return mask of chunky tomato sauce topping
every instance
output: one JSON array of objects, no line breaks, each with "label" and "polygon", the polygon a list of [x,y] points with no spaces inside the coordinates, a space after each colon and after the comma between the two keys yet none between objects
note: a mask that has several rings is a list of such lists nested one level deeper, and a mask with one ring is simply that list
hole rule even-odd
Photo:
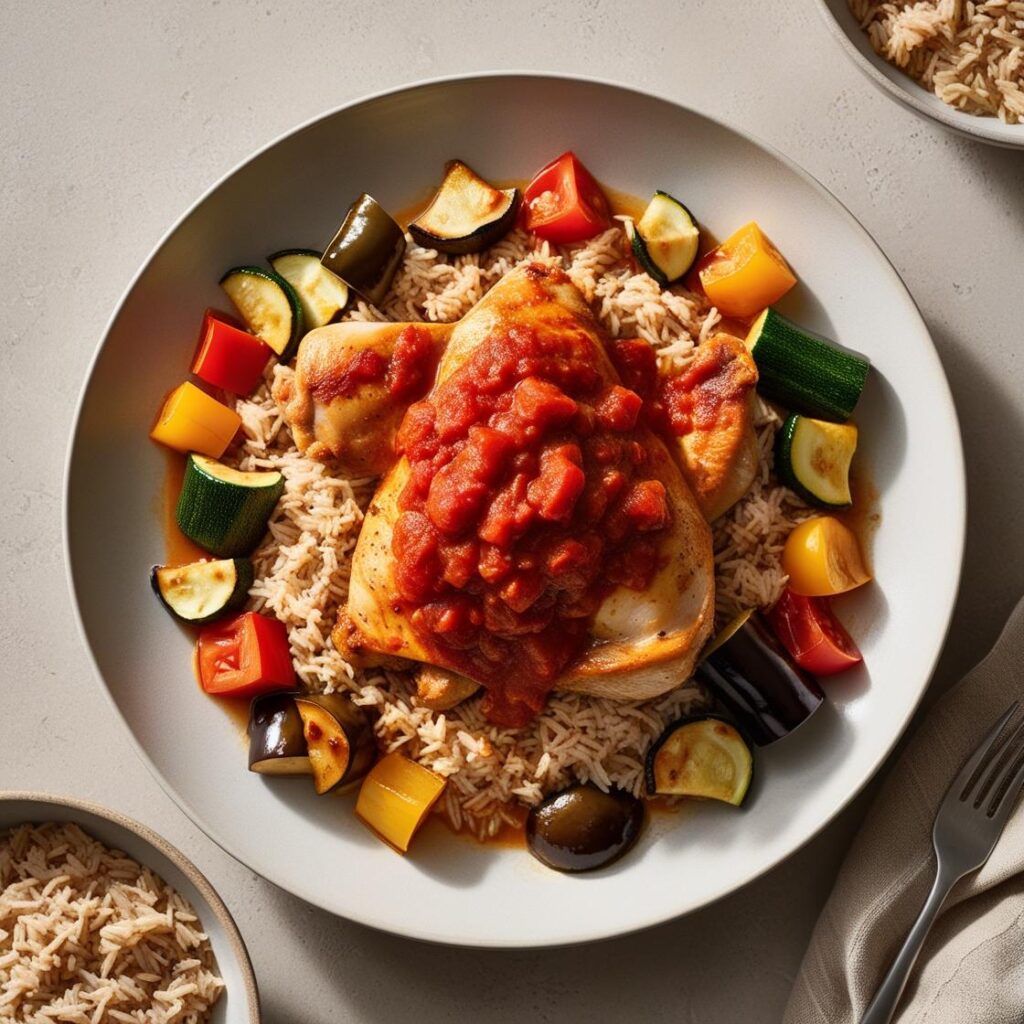
[{"label": "chunky tomato sauce topping", "polygon": [[652,477],[638,425],[643,400],[632,388],[606,382],[597,369],[591,338],[571,327],[554,337],[514,325],[494,332],[473,351],[467,362],[427,398],[410,406],[398,435],[398,449],[408,457],[411,471],[393,533],[398,607],[408,613],[418,635],[441,663],[482,682],[487,689],[484,711],[493,722],[521,726],[541,710],[555,678],[587,643],[588,619],[616,584],[645,590],[658,567],[658,540],[672,518],[664,485]]}]

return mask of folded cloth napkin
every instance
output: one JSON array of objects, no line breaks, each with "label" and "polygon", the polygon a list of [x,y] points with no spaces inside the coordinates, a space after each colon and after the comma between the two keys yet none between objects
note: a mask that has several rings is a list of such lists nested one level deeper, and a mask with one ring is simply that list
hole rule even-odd
[{"label": "folded cloth napkin", "polygon": [[[784,1024],[857,1024],[927,897],[934,875],[931,830],[937,810],[956,771],[1014,699],[1024,699],[1024,602],[1022,598],[992,652],[934,706],[891,771],[848,854],[829,899],[817,923],[784,1016]],[[1024,1019],[1024,802],[1016,809],[986,866],[956,885],[923,948],[894,1020],[904,1024],[1020,1024]]]}]

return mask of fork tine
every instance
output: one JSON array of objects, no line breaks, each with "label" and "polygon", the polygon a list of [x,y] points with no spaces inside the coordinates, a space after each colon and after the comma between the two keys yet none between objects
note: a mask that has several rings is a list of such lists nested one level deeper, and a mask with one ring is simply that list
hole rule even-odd
[{"label": "fork tine", "polygon": [[1024,782],[1024,741],[1018,740],[1005,769],[995,781],[991,793],[991,799],[986,811],[987,817],[993,817],[996,813],[1005,808],[1006,815],[1013,806]]},{"label": "fork tine", "polygon": [[971,756],[961,769],[950,788],[950,794],[958,792],[958,799],[962,801],[966,800],[976,785],[984,769],[988,766],[993,749],[999,749],[996,743],[1008,722],[1019,706],[1019,702],[1015,701],[992,727]]},{"label": "fork tine", "polygon": [[1008,724],[998,744],[998,749],[994,749],[992,754],[973,793],[973,805],[976,810],[993,794],[997,791],[999,784],[1006,778],[1008,765],[1012,765],[1021,749],[1021,740],[1024,735],[1024,717],[1010,729]]}]

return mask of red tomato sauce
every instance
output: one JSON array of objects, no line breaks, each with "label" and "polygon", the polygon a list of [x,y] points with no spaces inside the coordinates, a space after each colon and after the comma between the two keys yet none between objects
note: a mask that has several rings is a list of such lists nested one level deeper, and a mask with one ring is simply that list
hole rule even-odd
[{"label": "red tomato sauce", "polygon": [[408,614],[414,630],[440,663],[479,680],[488,689],[483,709],[492,721],[509,726],[524,725],[543,708],[553,681],[588,641],[588,619],[615,585],[646,589],[658,566],[658,540],[672,518],[664,485],[648,473],[648,453],[638,429],[643,398],[627,387],[607,383],[597,369],[592,339],[576,329],[542,337],[528,327],[498,327],[429,398],[410,406],[398,434],[398,448],[410,461],[411,476],[400,498],[392,545],[396,563],[397,608]]}]

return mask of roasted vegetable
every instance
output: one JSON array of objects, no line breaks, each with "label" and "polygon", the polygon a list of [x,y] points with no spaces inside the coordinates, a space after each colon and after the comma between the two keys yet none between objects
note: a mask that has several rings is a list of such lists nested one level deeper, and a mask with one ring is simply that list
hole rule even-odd
[{"label": "roasted vegetable", "polygon": [[356,813],[384,839],[401,852],[406,852],[413,837],[444,790],[446,783],[444,778],[395,751],[378,761],[364,779],[356,804]]},{"label": "roasted vegetable", "polygon": [[207,693],[218,696],[251,697],[276,690],[285,690],[295,687],[295,677],[286,629],[280,621],[254,612],[247,612],[233,619],[207,626],[200,631],[197,647],[197,660],[201,685]]},{"label": "roasted vegetable", "polygon": [[321,263],[320,253],[315,250],[301,249],[290,249],[272,254],[268,259],[273,269],[293,287],[302,307],[306,330],[311,330],[329,323],[344,309],[349,297],[349,287]]},{"label": "roasted vegetable", "polygon": [[769,307],[763,311],[750,328],[746,341],[759,371],[759,391],[791,410],[822,419],[843,423],[851,417],[864,388],[871,365],[866,358],[799,327]]},{"label": "roasted vegetable", "polygon": [[669,725],[647,755],[645,769],[647,794],[698,797],[719,800],[738,806],[743,802],[752,777],[753,763],[750,751],[734,725],[716,716],[707,715],[680,720]]},{"label": "roasted vegetable", "polygon": [[572,151],[568,151],[539,171],[524,191],[523,202],[523,220],[525,229],[554,244],[566,244],[591,238],[609,227],[611,223],[608,201],[597,182]]},{"label": "roasted vegetable", "polygon": [[862,656],[856,645],[832,611],[827,599],[802,596],[787,588],[769,612],[768,619],[777,637],[799,666],[817,676],[828,676],[845,670],[861,662]]},{"label": "roasted vegetable", "polygon": [[605,792],[590,784],[577,784],[550,796],[530,811],[527,821],[527,843],[531,853],[548,866],[556,870],[568,872],[582,872],[606,866],[625,854],[638,838],[644,819],[643,802],[620,790]]},{"label": "roasted vegetable", "polygon": [[817,516],[798,524],[787,537],[782,554],[782,567],[789,577],[789,586],[797,594],[820,597],[836,595],[858,587],[871,580],[871,574],[866,568],[856,534],[833,516]]},{"label": "roasted vegetable", "polygon": [[840,424],[814,419],[793,413],[785,422],[778,435],[776,466],[783,481],[809,503],[830,508],[846,508],[852,503],[849,474],[851,462],[857,446],[858,432],[855,424]]},{"label": "roasted vegetable", "polygon": [[796,284],[796,279],[782,255],[753,221],[738,230],[716,248],[702,258],[699,265],[699,275],[702,286],[709,300],[726,316],[749,317],[776,302]]},{"label": "roasted vegetable", "polygon": [[150,434],[152,439],[182,453],[193,451],[216,458],[223,454],[241,424],[241,418],[236,412],[216,400],[190,382],[184,382],[169,395]]},{"label": "roasted vegetable", "polygon": [[303,724],[303,730],[317,793],[322,794],[338,787],[357,781],[365,775],[376,757],[376,751],[372,727],[364,712],[343,695],[336,694],[309,694],[295,697],[295,702]]},{"label": "roasted vegetable", "polygon": [[811,715],[825,698],[814,678],[795,665],[757,612],[745,614],[725,630],[726,639],[710,647],[696,675],[732,714],[748,737],[759,746],[767,745],[791,732]]},{"label": "roasted vegetable", "polygon": [[665,287],[684,276],[696,260],[699,243],[699,228],[691,213],[680,201],[663,191],[657,191],[639,220],[631,227],[631,243],[634,254],[643,269]]},{"label": "roasted vegetable", "polygon": [[284,489],[283,476],[277,471],[243,472],[224,465],[210,458],[192,453],[188,458],[176,512],[177,525],[184,535],[203,548],[221,557],[232,557],[251,553],[265,534],[269,518]]},{"label": "roasted vegetable", "polygon": [[302,308],[296,292],[286,280],[274,271],[254,266],[244,266],[229,270],[221,279],[222,287],[250,329],[270,347],[281,362],[290,362],[305,331]]},{"label": "roasted vegetable", "polygon": [[296,693],[270,693],[252,699],[248,729],[249,741],[249,771],[267,775],[310,775],[313,769],[308,755],[302,720],[295,702]]},{"label": "roasted vegetable", "polygon": [[448,164],[440,187],[428,206],[409,226],[409,232],[419,245],[450,254],[461,254],[480,251],[504,237],[514,225],[519,205],[519,191],[515,188],[500,190],[491,186],[460,161],[454,160]]},{"label": "roasted vegetable", "polygon": [[256,388],[272,352],[268,345],[258,337],[240,329],[212,310],[206,310],[198,348],[190,371],[209,384],[238,395],[248,395]]},{"label": "roasted vegetable", "polygon": [[401,228],[371,195],[364,192],[350,208],[340,229],[321,257],[321,262],[325,267],[372,304],[381,305],[405,252],[405,237]]},{"label": "roasted vegetable", "polygon": [[157,566],[152,569],[151,580],[153,588],[167,609],[179,620],[194,625],[208,624],[244,604],[254,577],[253,565],[248,558],[201,561],[180,566]]}]

